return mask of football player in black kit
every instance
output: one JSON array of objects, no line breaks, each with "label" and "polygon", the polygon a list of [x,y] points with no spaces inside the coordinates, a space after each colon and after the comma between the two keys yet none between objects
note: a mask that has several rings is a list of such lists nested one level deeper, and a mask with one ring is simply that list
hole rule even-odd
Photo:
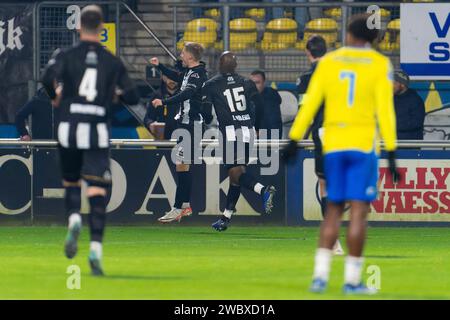
[{"label": "football player in black kit", "polygon": [[241,192],[241,186],[255,192],[261,196],[265,213],[270,213],[273,207],[273,199],[276,189],[272,186],[264,186],[250,174],[246,172],[246,167],[249,162],[250,152],[255,135],[253,114],[251,110],[250,101],[257,105],[262,105],[263,101],[253,81],[236,74],[237,61],[235,56],[232,52],[226,51],[220,56],[219,65],[219,74],[204,83],[203,92],[204,113],[213,106],[219,123],[220,141],[224,163],[230,179],[230,184],[226,202],[226,206],[222,217],[211,225],[216,231],[225,231],[228,226]]},{"label": "football player in black kit", "polygon": [[[163,75],[180,84],[180,88],[178,93],[171,97],[163,100],[159,99],[154,99],[152,103],[154,107],[165,105],[170,105],[170,107],[177,107],[179,111],[176,116],[177,122],[177,129],[181,129],[186,130],[190,137],[190,143],[183,142],[184,136],[178,138],[178,148],[176,161],[177,183],[177,188],[175,198],[175,202],[171,211],[158,219],[161,223],[168,223],[174,221],[179,221],[184,217],[192,214],[190,199],[192,183],[192,174],[190,165],[194,162],[196,153],[194,149],[199,148],[202,132],[202,128],[204,120],[201,112],[202,102],[201,89],[204,83],[207,79],[205,65],[201,60],[203,48],[199,43],[190,42],[185,44],[180,56],[183,66],[183,72],[169,68],[160,63],[156,57],[150,59],[150,63],[161,71]],[[199,133],[194,135],[195,129]]]},{"label": "football player in black kit", "polygon": [[90,246],[89,261],[93,275],[103,275],[102,262],[102,244],[106,218],[106,198],[111,182],[109,143],[110,119],[110,106],[115,96],[119,96],[126,104],[137,104],[139,100],[137,91],[120,59],[103,48],[99,41],[99,34],[102,30],[103,16],[100,7],[89,4],[81,12],[80,43],[67,50],[56,52],[49,62],[42,78],[43,83],[54,105],[60,109],[60,120],[57,133],[58,137],[60,161],[65,192],[65,204],[69,220],[68,233],[65,243],[65,253],[68,258],[73,258],[77,252],[77,242],[81,229],[82,220],[80,215],[81,197],[81,178],[88,183],[87,194],[90,205],[90,212],[88,218],[90,230]]},{"label": "football player in black kit", "polygon": [[[326,215],[325,214],[327,203],[326,186],[325,188],[326,183],[324,171],[324,161],[322,151],[322,144],[321,139],[324,114],[324,105],[322,105],[313,122],[310,129],[315,148],[314,154],[315,160],[315,172],[319,181],[319,191],[322,216]],[[315,70],[318,62],[327,52],[327,47],[325,39],[318,35],[313,35],[308,39],[305,52],[308,59],[311,63],[311,68],[300,76],[297,83],[297,89],[299,96],[299,106],[301,107],[303,101],[304,101],[306,92],[313,73]],[[334,255],[343,255],[344,253],[343,249],[339,240],[337,240],[333,249]]]}]

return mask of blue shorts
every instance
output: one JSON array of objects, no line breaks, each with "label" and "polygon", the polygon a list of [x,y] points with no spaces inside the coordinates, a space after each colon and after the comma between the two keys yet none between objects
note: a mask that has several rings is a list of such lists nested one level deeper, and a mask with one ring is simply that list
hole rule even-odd
[{"label": "blue shorts", "polygon": [[358,151],[339,151],[325,154],[324,163],[328,200],[337,203],[353,200],[358,201],[370,202],[376,199],[377,195],[378,165],[378,158],[375,152],[370,153],[366,153]]}]

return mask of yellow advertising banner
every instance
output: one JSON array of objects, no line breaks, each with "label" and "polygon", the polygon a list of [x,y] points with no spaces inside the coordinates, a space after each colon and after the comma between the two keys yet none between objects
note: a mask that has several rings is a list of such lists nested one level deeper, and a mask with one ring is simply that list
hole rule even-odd
[{"label": "yellow advertising banner", "polygon": [[104,27],[100,35],[100,41],[102,45],[112,53],[115,55],[117,50],[116,45],[116,27],[115,23],[104,23]]}]

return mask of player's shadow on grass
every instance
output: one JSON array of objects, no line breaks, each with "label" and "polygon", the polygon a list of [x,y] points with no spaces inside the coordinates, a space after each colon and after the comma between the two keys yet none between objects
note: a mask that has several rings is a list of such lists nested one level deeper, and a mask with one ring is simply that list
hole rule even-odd
[{"label": "player's shadow on grass", "polygon": [[373,258],[390,259],[405,259],[418,258],[415,256],[410,256],[404,255],[406,256],[396,255],[368,255],[364,257],[367,258]]},{"label": "player's shadow on grass", "polygon": [[188,277],[176,276],[149,276],[129,275],[117,275],[111,274],[113,275],[106,275],[102,277],[103,279],[114,280],[136,280],[143,281],[141,280],[154,281],[161,281],[161,280],[165,281],[169,281],[174,280],[172,281],[186,280],[187,278]]}]

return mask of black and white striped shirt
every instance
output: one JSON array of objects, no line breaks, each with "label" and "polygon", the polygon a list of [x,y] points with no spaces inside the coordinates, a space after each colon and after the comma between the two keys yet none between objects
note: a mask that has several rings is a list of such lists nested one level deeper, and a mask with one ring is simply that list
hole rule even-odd
[{"label": "black and white striped shirt", "polygon": [[207,75],[204,62],[199,64],[199,65],[192,68],[187,68],[182,72],[170,69],[161,64],[160,63],[159,68],[163,74],[180,84],[180,88],[178,93],[171,97],[163,100],[163,105],[179,105],[179,109],[176,118],[180,124],[190,125],[197,121],[203,122],[203,118],[201,114],[202,106],[202,97],[201,90],[204,83],[207,79]]}]

